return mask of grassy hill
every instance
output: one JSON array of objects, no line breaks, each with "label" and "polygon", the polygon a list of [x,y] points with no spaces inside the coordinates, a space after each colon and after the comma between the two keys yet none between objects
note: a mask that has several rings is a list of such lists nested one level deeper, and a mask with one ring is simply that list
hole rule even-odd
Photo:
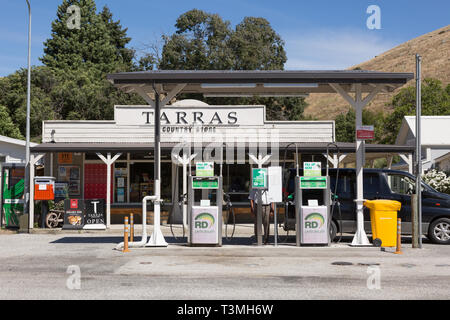
[{"label": "grassy hill", "polygon": [[[422,56],[422,78],[432,77],[441,80],[445,85],[450,83],[450,25],[447,26],[406,42],[370,60],[354,66],[350,67],[349,70],[359,68],[363,70],[367,70],[391,72],[411,72],[415,73],[415,54],[418,53]],[[337,94],[311,94],[306,100],[308,106],[305,110],[305,116],[311,116],[318,119],[335,119],[337,115],[346,112],[349,108],[349,104]],[[388,105],[393,96],[398,92],[399,88],[395,92],[388,94],[379,94],[368,106],[369,110],[376,111],[390,112],[393,108]],[[413,79],[404,86],[415,86],[415,80]]]}]

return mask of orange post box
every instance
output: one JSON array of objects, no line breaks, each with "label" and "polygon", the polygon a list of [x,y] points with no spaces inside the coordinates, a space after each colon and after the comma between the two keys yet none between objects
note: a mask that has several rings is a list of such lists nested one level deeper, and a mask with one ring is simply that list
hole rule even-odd
[{"label": "orange post box", "polygon": [[34,182],[34,200],[54,200],[55,197],[54,192],[55,182],[55,178],[53,177],[35,177]]}]

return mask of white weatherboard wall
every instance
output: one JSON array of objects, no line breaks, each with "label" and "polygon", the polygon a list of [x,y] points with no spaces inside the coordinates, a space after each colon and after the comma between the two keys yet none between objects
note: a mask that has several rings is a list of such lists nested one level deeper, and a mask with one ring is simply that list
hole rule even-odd
[{"label": "white weatherboard wall", "polygon": [[[162,109],[161,120],[161,142],[180,142],[188,138],[192,141],[213,142],[220,137],[225,141],[256,141],[263,137],[273,138],[281,142],[334,142],[335,132],[334,121],[266,121],[264,106],[207,106],[203,105],[196,106],[167,106]],[[43,121],[43,143],[52,141],[52,131],[54,141],[60,143],[152,143],[154,138],[153,109],[149,106],[115,106],[115,119],[108,121]]]},{"label": "white weatherboard wall", "polygon": [[[422,167],[424,171],[435,167],[436,165],[435,160],[449,152],[450,152],[450,116],[422,116],[421,121]],[[404,118],[396,140],[396,144],[403,145],[415,145],[415,126],[416,116],[405,116]],[[397,168],[402,169],[403,167],[400,165],[394,167]]]},{"label": "white weatherboard wall", "polygon": [[[4,136],[0,136],[0,157],[5,158],[4,163],[25,163],[26,146],[26,142],[22,140],[11,138]],[[29,143],[32,147],[38,145],[35,143]]]}]

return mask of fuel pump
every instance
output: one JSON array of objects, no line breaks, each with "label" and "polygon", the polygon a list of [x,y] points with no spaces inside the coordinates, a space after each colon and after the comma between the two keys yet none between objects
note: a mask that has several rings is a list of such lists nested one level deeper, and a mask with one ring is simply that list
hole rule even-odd
[{"label": "fuel pump", "polygon": [[[297,246],[304,245],[330,245],[330,234],[329,230],[330,222],[330,180],[328,175],[324,176],[319,176],[321,171],[320,166],[313,175],[308,174],[308,165],[317,167],[316,163],[311,163],[305,162],[304,172],[304,176],[296,176],[295,181],[295,186],[296,226],[300,226],[300,228],[296,227],[296,242]],[[319,199],[306,199],[309,205],[304,205],[304,192],[308,190],[322,190],[322,203],[319,205]]]},{"label": "fuel pump", "polygon": [[[222,205],[223,197],[222,162],[220,165],[220,172],[219,176],[214,176],[214,162],[196,163],[196,176],[191,176],[191,170],[189,170],[188,189],[188,199],[189,233],[188,244],[191,246],[222,246]],[[200,198],[197,196],[201,194]]]}]

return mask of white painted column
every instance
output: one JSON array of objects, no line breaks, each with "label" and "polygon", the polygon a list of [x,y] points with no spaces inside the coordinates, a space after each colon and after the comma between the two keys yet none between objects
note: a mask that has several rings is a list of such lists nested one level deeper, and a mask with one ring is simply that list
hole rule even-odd
[{"label": "white painted column", "polygon": [[[365,232],[364,227],[363,202],[364,202],[363,187],[363,177],[364,155],[365,151],[364,140],[360,140],[356,139],[356,168],[357,190],[357,199],[355,199],[356,204],[357,224],[357,230],[354,236],[352,243],[353,246],[361,246],[370,245],[370,243]],[[355,122],[356,128],[362,125],[362,111],[363,107],[362,100],[361,84],[355,84],[356,92],[355,102],[356,124]],[[355,134],[356,137],[356,131]]]},{"label": "white painted column", "polygon": [[111,153],[109,151],[106,158],[101,154],[97,152],[97,156],[106,164],[107,168],[107,184],[106,205],[106,215],[107,213],[106,222],[106,226],[109,230],[111,223],[111,210],[110,212],[111,204],[111,166],[121,155],[121,153],[116,154],[114,157],[111,157]]},{"label": "white painted column", "polygon": [[110,206],[111,202],[111,153],[107,153],[107,193],[106,198],[107,216],[107,226],[108,230],[110,228],[111,220]]},{"label": "white painted column", "polygon": [[[355,199],[357,210],[357,230],[353,239],[352,244],[354,246],[368,246],[370,244],[364,229],[363,200],[363,177],[364,147],[364,140],[356,140],[356,163],[357,185],[357,199]],[[354,100],[339,84],[331,83],[328,84],[338,93],[355,109],[356,117],[355,126],[362,125],[362,110],[376,95],[384,89],[384,85],[380,84],[374,85],[374,89],[362,100],[362,87],[361,83],[354,84],[355,90],[355,98]]]}]

